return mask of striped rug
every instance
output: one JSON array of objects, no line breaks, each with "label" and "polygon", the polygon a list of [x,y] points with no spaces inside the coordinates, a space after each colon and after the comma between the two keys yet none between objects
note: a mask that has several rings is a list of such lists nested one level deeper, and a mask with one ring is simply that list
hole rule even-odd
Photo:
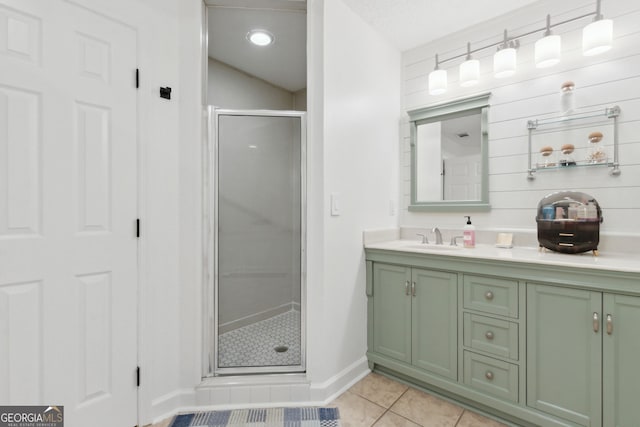
[{"label": "striped rug", "polygon": [[234,427],[239,426],[262,427],[340,427],[338,408],[302,407],[304,408],[279,408],[257,409],[224,410],[218,411],[200,412],[178,415],[169,427]]}]

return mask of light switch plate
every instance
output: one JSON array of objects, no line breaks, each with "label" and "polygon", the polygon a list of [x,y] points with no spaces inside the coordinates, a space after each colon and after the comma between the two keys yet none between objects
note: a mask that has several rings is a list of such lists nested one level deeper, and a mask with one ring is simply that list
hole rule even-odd
[{"label": "light switch plate", "polygon": [[330,198],[330,206],[331,216],[337,216],[341,215],[341,211],[340,194],[338,193],[331,193]]}]

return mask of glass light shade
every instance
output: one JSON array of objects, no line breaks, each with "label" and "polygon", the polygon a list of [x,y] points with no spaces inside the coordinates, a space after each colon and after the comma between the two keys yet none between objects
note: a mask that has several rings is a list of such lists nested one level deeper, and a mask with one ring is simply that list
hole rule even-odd
[{"label": "glass light shade", "polygon": [[433,71],[429,75],[429,93],[432,95],[438,95],[446,92],[447,88],[447,71],[442,69],[438,69]]},{"label": "glass light shade", "polygon": [[459,76],[460,86],[465,87],[473,86],[479,82],[480,66],[479,60],[470,59],[460,64],[459,69]]},{"label": "glass light shade", "polygon": [[609,50],[612,46],[612,41],[613,25],[612,20],[604,19],[603,19],[592,22],[583,29],[582,47],[583,47],[583,56],[591,56],[599,54]]},{"label": "glass light shade", "polygon": [[274,40],[274,36],[269,32],[265,30],[251,30],[247,35],[248,40],[255,45],[263,47],[272,44]]},{"label": "glass light shade", "polygon": [[560,61],[561,55],[561,37],[558,35],[550,35],[538,40],[535,44],[535,62],[536,68],[546,68],[555,65]]},{"label": "glass light shade", "polygon": [[517,57],[515,48],[506,48],[498,51],[494,56],[494,77],[499,78],[505,78],[510,76],[514,74],[516,70],[516,59]]}]

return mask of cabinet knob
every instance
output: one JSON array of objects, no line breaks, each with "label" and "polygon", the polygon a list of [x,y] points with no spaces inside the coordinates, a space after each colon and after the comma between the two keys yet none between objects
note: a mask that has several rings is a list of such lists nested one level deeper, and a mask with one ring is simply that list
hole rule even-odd
[{"label": "cabinet knob", "polygon": [[489,371],[486,371],[485,375],[486,379],[491,381],[492,379],[493,381],[494,376],[493,372],[488,370]]},{"label": "cabinet knob", "polygon": [[494,297],[494,295],[492,291],[487,291],[484,295],[487,300],[491,301]]},{"label": "cabinet knob", "polygon": [[494,336],[494,333],[491,331],[487,331],[485,334],[486,339],[489,340],[493,340]]}]

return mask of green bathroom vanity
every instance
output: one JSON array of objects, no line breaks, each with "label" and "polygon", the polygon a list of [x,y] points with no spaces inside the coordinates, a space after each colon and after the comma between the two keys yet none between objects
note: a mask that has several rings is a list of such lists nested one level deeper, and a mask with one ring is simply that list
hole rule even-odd
[{"label": "green bathroom vanity", "polygon": [[552,426],[637,426],[640,418],[640,264],[637,256],[575,255],[541,252],[533,248],[498,249],[490,246],[455,250],[425,246],[423,251],[415,242],[394,241],[366,245],[368,313],[368,358],[371,369],[387,373],[521,425]]}]

